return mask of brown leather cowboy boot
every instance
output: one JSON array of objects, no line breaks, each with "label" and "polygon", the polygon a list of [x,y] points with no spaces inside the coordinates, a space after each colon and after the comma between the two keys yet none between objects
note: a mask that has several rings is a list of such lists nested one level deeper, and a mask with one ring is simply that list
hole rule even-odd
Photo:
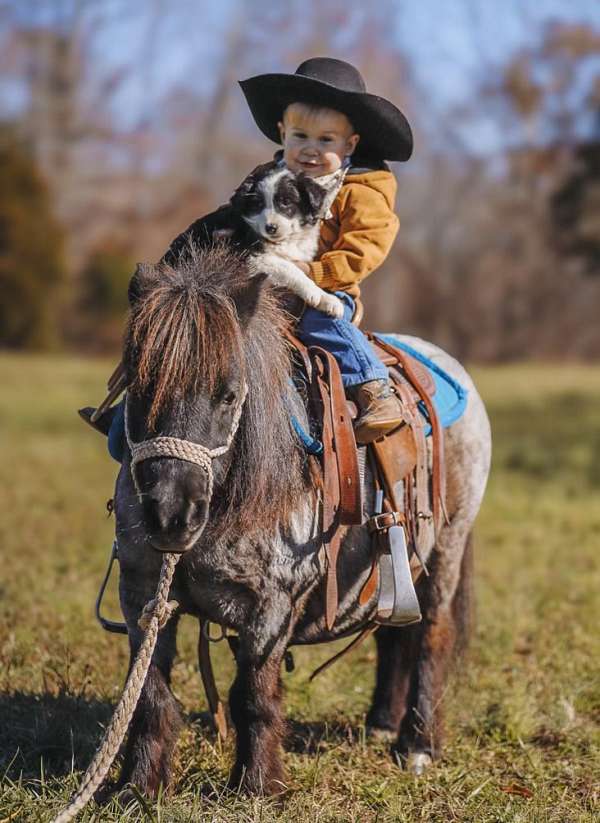
[{"label": "brown leather cowboy boot", "polygon": [[369,443],[389,433],[399,426],[403,421],[401,401],[395,393],[389,380],[374,380],[356,386],[353,391],[353,396],[360,410],[360,415],[355,423],[354,430],[357,443],[362,444]]}]

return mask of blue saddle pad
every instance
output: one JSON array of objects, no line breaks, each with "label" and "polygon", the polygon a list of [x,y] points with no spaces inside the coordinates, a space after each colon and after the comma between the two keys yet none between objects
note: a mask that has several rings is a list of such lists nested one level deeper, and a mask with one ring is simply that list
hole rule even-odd
[{"label": "blue saddle pad", "polygon": [[[467,405],[468,390],[459,383],[437,364],[411,346],[405,343],[393,335],[376,333],[377,336],[387,343],[403,350],[422,363],[429,371],[435,383],[436,389],[432,399],[441,424],[445,428],[456,422],[463,414]],[[419,405],[422,414],[427,420],[427,413],[422,401]],[[426,434],[430,434],[432,428],[427,423]]]}]

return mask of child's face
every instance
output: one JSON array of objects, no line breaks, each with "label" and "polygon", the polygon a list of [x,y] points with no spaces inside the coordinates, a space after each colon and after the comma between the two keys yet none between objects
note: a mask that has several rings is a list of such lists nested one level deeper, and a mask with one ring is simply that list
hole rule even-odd
[{"label": "child's face", "polygon": [[293,103],[284,111],[283,122],[278,122],[283,148],[283,158],[290,170],[296,173],[302,171],[311,177],[316,178],[337,171],[341,166],[345,156],[352,154],[359,140],[359,135],[354,133],[349,119],[342,113],[332,109],[310,106],[300,103]]}]

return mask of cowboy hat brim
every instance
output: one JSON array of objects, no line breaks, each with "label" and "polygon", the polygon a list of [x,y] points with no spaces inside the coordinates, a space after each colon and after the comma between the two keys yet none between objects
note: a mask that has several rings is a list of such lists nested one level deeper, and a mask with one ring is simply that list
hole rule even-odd
[{"label": "cowboy hat brim", "polygon": [[404,114],[394,105],[384,98],[365,92],[346,91],[326,82],[297,74],[263,74],[239,82],[258,128],[273,142],[281,144],[278,125],[287,106],[295,102],[302,102],[334,109],[346,114],[361,139],[357,151],[361,157],[374,157],[382,160],[405,161],[412,155],[413,143],[411,128]]}]

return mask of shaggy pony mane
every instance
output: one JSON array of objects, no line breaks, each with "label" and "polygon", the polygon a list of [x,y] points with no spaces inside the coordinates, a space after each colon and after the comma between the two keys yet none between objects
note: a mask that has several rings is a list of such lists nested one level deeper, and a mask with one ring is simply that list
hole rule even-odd
[{"label": "shaggy pony mane", "polygon": [[207,527],[214,535],[243,534],[276,526],[277,522],[287,521],[298,502],[298,495],[311,486],[309,467],[292,428],[285,397],[290,390],[291,361],[289,345],[284,335],[291,321],[269,286],[257,286],[258,300],[251,310],[243,304],[250,278],[244,257],[221,244],[203,250],[190,245],[176,265],[139,266],[130,286],[131,309],[126,333],[124,358],[131,392],[152,395],[146,426],[151,431],[160,413],[168,414],[172,397],[191,397],[199,391],[213,392],[234,364],[241,369],[249,389],[232,449],[232,461],[220,498],[212,500],[215,515]]}]

